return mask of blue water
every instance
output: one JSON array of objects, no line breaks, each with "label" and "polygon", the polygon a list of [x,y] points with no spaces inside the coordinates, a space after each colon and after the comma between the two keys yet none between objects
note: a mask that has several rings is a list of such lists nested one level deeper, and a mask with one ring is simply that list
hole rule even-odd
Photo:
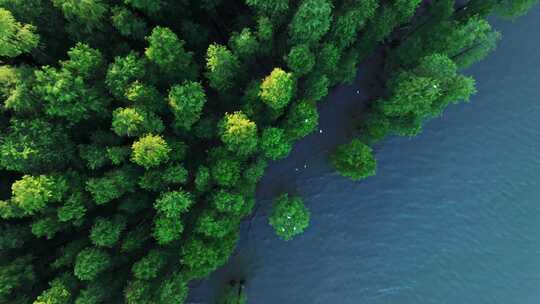
[{"label": "blue water", "polygon": [[[208,280],[195,285],[191,297],[194,303],[211,303],[217,286],[228,279],[246,277],[249,303],[260,304],[387,304],[447,303],[452,304],[540,304],[540,40],[536,36],[540,27],[540,8],[536,7],[529,15],[514,22],[495,20],[493,25],[505,35],[497,51],[466,72],[476,78],[479,93],[469,103],[451,106],[442,117],[427,124],[423,133],[415,138],[391,138],[375,147],[379,168],[376,176],[359,183],[349,181],[332,172],[326,161],[328,151],[352,133],[351,125],[367,94],[365,82],[359,95],[360,79],[357,85],[337,89],[321,107],[321,133],[317,133],[300,142],[289,158],[272,164],[258,189],[259,208],[254,218],[243,225],[241,242],[231,261]],[[302,195],[312,212],[312,223],[306,233],[290,242],[279,241],[268,225],[266,217],[270,210],[270,199],[281,191],[291,191]]]}]

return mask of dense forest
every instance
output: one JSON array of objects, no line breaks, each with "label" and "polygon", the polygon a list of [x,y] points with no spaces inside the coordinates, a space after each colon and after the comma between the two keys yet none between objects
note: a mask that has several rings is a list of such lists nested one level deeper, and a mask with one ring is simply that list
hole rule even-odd
[{"label": "dense forest", "polygon": [[[495,14],[508,19],[523,15],[537,0],[203,0],[0,0],[0,304],[185,303],[189,281],[204,278],[227,261],[237,243],[240,221],[250,215],[255,204],[255,189],[269,162],[287,157],[295,142],[317,129],[317,106],[334,86],[353,82],[359,65],[376,51],[383,57],[379,76],[384,80],[384,94],[375,97],[364,116],[358,118],[358,137],[337,149],[329,160],[342,175],[359,180],[376,173],[376,161],[370,146],[391,134],[411,137],[419,133],[425,120],[441,115],[447,105],[468,100],[475,91],[474,80],[460,72],[495,49],[500,34],[492,29],[486,18]],[[288,241],[309,225],[309,213],[298,196],[279,195],[269,222],[280,237]]]}]

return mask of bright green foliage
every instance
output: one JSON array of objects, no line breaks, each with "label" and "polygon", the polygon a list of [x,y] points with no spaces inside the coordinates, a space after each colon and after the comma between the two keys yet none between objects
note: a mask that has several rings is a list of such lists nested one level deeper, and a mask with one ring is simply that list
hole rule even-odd
[{"label": "bright green foliage", "polygon": [[153,235],[157,242],[162,245],[167,244],[175,240],[179,239],[184,229],[183,223],[180,219],[176,218],[167,217],[164,215],[158,215],[154,220],[154,226]]},{"label": "bright green foliage", "polygon": [[240,64],[238,58],[229,50],[224,46],[217,44],[211,44],[208,48],[206,56],[206,66],[207,70],[206,75],[210,83],[211,87],[219,91],[228,90],[233,86],[233,82],[240,68]]},{"label": "bright green foliage", "polygon": [[38,297],[32,304],[51,304],[49,303],[58,304],[69,304],[71,300],[72,295],[65,281],[61,279],[54,279],[50,284],[50,288],[46,290],[40,295]]},{"label": "bright green foliage", "polygon": [[290,240],[299,234],[303,233],[305,229],[309,226],[310,216],[309,210],[305,207],[301,198],[299,197],[289,197],[287,193],[280,196],[275,200],[271,216],[269,218],[269,223],[274,229],[277,235],[281,238],[286,241]]},{"label": "bright green foliage", "polygon": [[94,247],[90,247],[81,251],[77,256],[74,268],[74,272],[75,276],[81,280],[86,281],[94,280],[97,276],[111,266],[112,264],[111,258],[108,253],[102,250]]},{"label": "bright green foliage", "polygon": [[293,97],[295,89],[295,82],[292,73],[288,73],[279,68],[274,68],[270,75],[265,78],[260,87],[260,97],[271,109],[280,110],[287,106]]},{"label": "bright green foliage", "polygon": [[12,184],[12,197],[11,202],[23,210],[27,214],[31,215],[45,208],[50,203],[60,201],[67,188],[66,182],[61,179],[43,175],[37,176],[32,176],[26,175]]},{"label": "bright green foliage", "polygon": [[0,56],[15,57],[21,54],[26,53],[37,47],[39,40],[39,36],[36,32],[36,28],[32,25],[28,24],[22,24],[16,21],[10,11],[0,7]]},{"label": "bright green foliage", "polygon": [[133,265],[132,270],[134,277],[138,279],[145,280],[156,278],[158,276],[159,272],[165,265],[167,260],[167,256],[164,252],[157,250],[151,250],[149,253],[134,264]]},{"label": "bright green foliage", "polygon": [[261,148],[264,155],[269,158],[274,160],[286,157],[292,149],[292,145],[286,138],[284,130],[279,128],[275,128],[271,127],[264,130],[261,137]]},{"label": "bright green foliage", "polygon": [[236,112],[234,113],[226,113],[225,116],[219,125],[220,133],[220,138],[226,146],[228,150],[242,156],[250,155],[256,150],[258,141],[256,124],[252,121],[242,112]]},{"label": "bright green foliage", "polygon": [[197,82],[186,82],[182,85],[177,85],[172,87],[169,93],[169,106],[176,119],[175,124],[180,127],[189,130],[193,124],[199,120],[205,103],[206,103],[206,96],[203,88],[201,84]]},{"label": "bright green foliage", "polygon": [[0,66],[0,100],[4,100],[4,107],[8,110],[18,113],[32,113],[41,108],[40,107],[41,101],[36,98],[35,97],[32,92],[32,88],[34,85],[35,80],[34,71],[28,66],[22,65],[16,68],[8,66]]},{"label": "bright green foliage", "polygon": [[235,160],[227,158],[219,161],[212,166],[211,169],[212,178],[218,185],[226,187],[232,187],[236,184],[240,177],[241,166],[239,162]]},{"label": "bright green foliage", "polygon": [[316,107],[313,103],[306,101],[300,101],[294,105],[288,114],[285,123],[284,127],[287,137],[291,140],[296,140],[306,136],[314,131],[318,125],[318,121],[319,117]]},{"label": "bright green foliage", "polygon": [[376,173],[377,164],[371,148],[360,141],[354,138],[350,143],[339,146],[332,156],[332,162],[338,173],[354,180],[360,180],[373,175]]},{"label": "bright green foliage", "polygon": [[108,70],[105,81],[110,92],[116,97],[123,97],[130,84],[134,81],[143,78],[145,74],[145,67],[144,63],[134,51],[123,57],[116,57],[113,63],[110,64]]},{"label": "bright green foliage", "polygon": [[162,163],[167,161],[169,158],[169,153],[171,149],[167,144],[167,143],[161,136],[149,134],[145,136],[138,139],[132,146],[132,161],[135,163],[148,169],[149,168],[157,166]]},{"label": "bright green foliage", "polygon": [[236,32],[233,33],[229,41],[229,45],[233,52],[241,59],[247,59],[254,55],[258,51],[260,47],[259,43],[254,35],[249,28],[244,28],[240,33]]},{"label": "bright green foliage", "polygon": [[113,112],[112,129],[117,135],[131,137],[140,136],[147,133],[161,133],[164,129],[163,123],[159,117],[153,113],[137,108],[118,108]]},{"label": "bright green foliage", "polygon": [[93,244],[100,247],[113,247],[118,241],[122,232],[126,227],[126,223],[124,219],[119,217],[114,219],[96,218],[90,232],[90,238]]},{"label": "bright green foliage", "polygon": [[290,69],[298,76],[304,75],[309,73],[313,68],[315,64],[315,58],[314,54],[310,50],[309,45],[303,44],[292,47],[290,51],[286,58],[287,64]]},{"label": "bright green foliage", "polygon": [[177,218],[183,213],[187,212],[189,208],[193,203],[192,198],[190,194],[184,191],[180,190],[181,191],[174,191],[165,193],[158,199],[154,205],[154,208],[159,212],[167,217],[173,218]]},{"label": "bright green foliage", "polygon": [[179,39],[174,32],[167,28],[157,26],[152,31],[151,35],[147,38],[149,45],[145,50],[145,54],[148,59],[159,67],[163,71],[167,73],[179,73],[181,77],[179,78],[191,78],[193,72],[191,71],[192,59],[193,54],[184,49],[185,42]]},{"label": "bright green foliage", "polygon": [[332,12],[333,6],[331,2],[327,0],[303,0],[292,20],[289,30],[289,35],[292,41],[296,43],[316,43],[329,31],[332,18]]},{"label": "bright green foliage", "polygon": [[118,6],[112,8],[111,12],[112,12],[111,20],[114,27],[119,31],[121,35],[128,37],[132,37],[136,39],[142,39],[146,34],[148,30],[147,25],[144,21],[127,8]]},{"label": "bright green foliage", "polygon": [[70,59],[61,63],[62,67],[59,70],[45,65],[41,70],[35,72],[36,80],[35,93],[45,101],[45,113],[53,117],[60,117],[74,123],[87,119],[94,113],[102,111],[109,101],[98,88],[90,86],[91,79],[98,74],[103,66],[103,60],[99,51],[89,48],[87,45],[79,43],[68,52]]}]

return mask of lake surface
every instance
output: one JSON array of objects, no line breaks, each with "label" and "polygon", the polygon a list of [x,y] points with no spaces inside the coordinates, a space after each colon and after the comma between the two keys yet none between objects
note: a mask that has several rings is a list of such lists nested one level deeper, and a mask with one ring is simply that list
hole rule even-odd
[{"label": "lake surface", "polygon": [[[450,106],[442,117],[427,124],[423,133],[415,138],[390,138],[375,147],[379,167],[377,175],[359,183],[352,182],[333,173],[326,161],[328,153],[336,144],[347,141],[352,131],[352,123],[369,93],[367,82],[360,73],[359,85],[339,88],[321,106],[321,131],[301,141],[289,158],[271,165],[258,190],[259,207],[254,218],[243,225],[241,241],[231,261],[207,280],[194,286],[190,298],[193,303],[211,303],[218,286],[228,279],[246,277],[249,303],[258,304],[395,304],[443,303],[454,304],[540,304],[540,36],[540,7],[514,22],[496,20],[493,24],[504,36],[499,48],[485,60],[466,71],[476,78],[479,93],[469,103]],[[311,227],[304,234],[289,242],[279,240],[266,222],[272,198],[283,190],[301,194],[312,213]]]}]

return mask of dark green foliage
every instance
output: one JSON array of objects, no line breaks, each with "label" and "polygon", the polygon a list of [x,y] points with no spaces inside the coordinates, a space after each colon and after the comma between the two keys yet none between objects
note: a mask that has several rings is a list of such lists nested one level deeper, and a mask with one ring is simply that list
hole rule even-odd
[{"label": "dark green foliage", "polygon": [[287,63],[289,67],[296,75],[300,76],[309,73],[313,68],[315,64],[315,57],[313,53],[309,50],[309,45],[303,44],[292,47],[290,51],[286,58]]},{"label": "dark green foliage", "polygon": [[289,29],[289,36],[294,43],[316,43],[327,33],[330,28],[332,17],[332,12],[333,6],[331,2],[327,0],[303,0],[302,3],[295,14],[291,22]]},{"label": "dark green foliage", "polygon": [[113,247],[118,241],[122,232],[126,226],[125,220],[123,218],[107,219],[101,218],[97,218],[94,223],[91,229],[90,234],[90,238],[93,244],[100,247]]},{"label": "dark green foliage", "polygon": [[[255,207],[255,191],[270,160],[286,157],[295,142],[316,130],[318,121],[317,102],[323,99],[333,86],[354,81],[360,63],[376,49],[385,55],[382,80],[386,82],[384,92],[368,105],[366,115],[359,118],[358,140],[338,148],[333,161],[339,171],[354,178],[374,173],[375,167],[370,148],[361,143],[372,144],[390,134],[410,136],[419,133],[425,120],[441,115],[448,104],[467,100],[474,91],[474,80],[458,73],[458,69],[468,66],[493,50],[501,36],[485,21],[490,13],[512,18],[527,10],[536,0],[470,0],[460,9],[453,0],[425,1],[419,11],[420,0],[300,0],[247,0],[234,3],[222,0],[187,1],[157,0],[0,0],[0,303],[27,304],[88,304],[111,303],[146,304],[185,304],[190,281],[205,277],[227,261],[237,243],[240,223]],[[307,227],[310,214],[298,198],[283,195],[277,201],[270,221],[282,238],[289,239]]]},{"label": "dark green foliage", "polygon": [[301,101],[294,105],[288,114],[287,117],[284,128],[287,136],[290,140],[296,140],[308,135],[314,131],[318,124],[319,116],[316,107],[313,103],[306,101]]},{"label": "dark green foliage", "polygon": [[229,43],[229,45],[235,54],[241,59],[247,59],[257,53],[260,47],[259,43],[254,35],[249,28],[244,28],[240,33],[235,32],[231,36]]},{"label": "dark green foliage", "polygon": [[112,13],[111,20],[114,27],[123,35],[128,37],[132,37],[136,39],[140,39],[144,38],[148,30],[147,25],[142,19],[136,16],[133,12],[126,8],[121,6],[117,6],[112,8]]},{"label": "dark green foliage", "polygon": [[338,173],[354,180],[360,180],[370,176],[375,175],[377,166],[376,161],[372,153],[372,149],[368,146],[360,141],[356,139],[350,142],[350,143],[339,146],[332,156],[332,162]]},{"label": "dark green foliage", "polygon": [[199,120],[203,107],[206,102],[206,98],[204,90],[200,83],[194,82],[185,82],[182,86],[178,85],[171,88],[168,99],[169,101],[169,106],[174,115],[176,120],[175,122],[177,126],[182,127],[189,130],[193,124]]},{"label": "dark green foliage", "polygon": [[310,212],[304,205],[302,199],[299,197],[291,197],[286,193],[278,197],[274,202],[272,214],[269,218],[269,223],[274,229],[277,235],[281,238],[286,241],[290,240],[299,234],[303,233],[305,229],[309,226],[310,218]]},{"label": "dark green foliage", "polygon": [[93,280],[101,273],[111,266],[112,261],[110,256],[106,252],[101,249],[98,249],[94,247],[90,247],[83,250],[77,255],[74,268],[74,272],[75,276],[81,280],[86,281]]}]

